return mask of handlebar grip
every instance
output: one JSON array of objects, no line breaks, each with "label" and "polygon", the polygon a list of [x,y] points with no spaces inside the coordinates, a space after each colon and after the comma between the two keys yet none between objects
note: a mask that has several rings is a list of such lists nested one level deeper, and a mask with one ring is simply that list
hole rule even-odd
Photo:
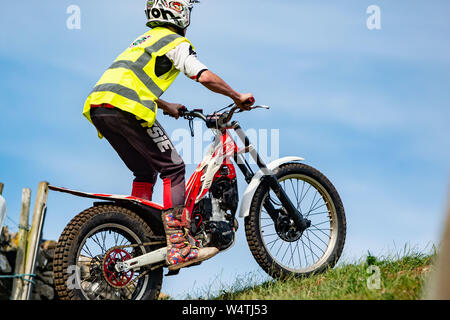
[{"label": "handlebar grip", "polygon": [[255,103],[255,99],[256,98],[252,97],[248,99],[242,104],[245,106],[249,106]]},{"label": "handlebar grip", "polygon": [[[187,109],[184,105],[182,108],[178,109],[179,115],[179,116],[183,116],[183,115],[187,110]],[[168,112],[164,111],[163,110],[163,114],[166,115],[171,115]]]},{"label": "handlebar grip", "polygon": [[178,110],[179,116],[181,117],[189,110],[184,106]]}]

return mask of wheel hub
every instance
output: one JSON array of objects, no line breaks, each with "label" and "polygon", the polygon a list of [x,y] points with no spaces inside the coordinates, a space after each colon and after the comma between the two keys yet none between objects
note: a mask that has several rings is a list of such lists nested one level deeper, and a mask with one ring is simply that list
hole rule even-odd
[{"label": "wheel hub", "polygon": [[280,215],[278,218],[276,225],[275,223],[275,228],[278,235],[282,240],[289,242],[293,242],[298,240],[302,236],[303,232],[298,230],[297,229],[293,221],[287,216]]},{"label": "wheel hub", "polygon": [[132,258],[130,254],[126,251],[120,248],[116,248],[107,252],[103,260],[103,274],[108,284],[116,288],[122,288],[128,285],[132,279],[134,274],[133,270],[123,271],[116,271],[116,264],[128,260]]}]

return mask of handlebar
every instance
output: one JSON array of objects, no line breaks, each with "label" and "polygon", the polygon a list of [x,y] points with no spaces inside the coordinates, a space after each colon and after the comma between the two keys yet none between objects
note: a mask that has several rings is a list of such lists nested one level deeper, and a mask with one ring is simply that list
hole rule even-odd
[{"label": "handlebar", "polygon": [[[209,114],[204,114],[202,109],[196,109],[190,110],[183,106],[183,107],[178,110],[179,116],[185,119],[190,121],[190,126],[192,126],[192,121],[194,118],[198,118],[204,121],[208,128],[214,128],[218,129],[231,126],[231,120],[235,113],[239,113],[245,111],[250,111],[259,108],[269,109],[270,107],[262,105],[258,106],[248,107],[248,110],[242,109],[234,104],[232,104],[224,108],[225,109],[231,108],[230,110],[222,113],[216,112]],[[251,105],[255,102],[254,98],[249,98],[243,105]],[[165,111],[164,114],[168,114]]]},{"label": "handlebar", "polygon": [[242,109],[234,105],[229,111],[222,113],[214,113],[207,115],[204,114],[202,109],[189,110],[186,108],[179,109],[179,115],[184,118],[188,120],[195,118],[199,118],[206,122],[213,120],[219,124],[222,125],[228,124],[231,120],[235,113],[241,113],[239,112],[249,111],[260,108],[268,109],[271,107],[260,105],[262,106],[257,106],[251,107],[247,110]]},{"label": "handlebar", "polygon": [[201,109],[197,109],[189,110],[185,107],[183,105],[183,108],[180,108],[179,111],[179,116],[189,120],[191,118],[199,118],[205,121],[207,120],[207,116],[203,114],[203,110]]}]

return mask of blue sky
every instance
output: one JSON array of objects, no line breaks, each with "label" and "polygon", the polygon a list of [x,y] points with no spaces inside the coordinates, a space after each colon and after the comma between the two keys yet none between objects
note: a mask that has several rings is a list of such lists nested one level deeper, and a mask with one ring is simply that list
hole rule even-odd
[{"label": "blue sky", "polygon": [[[273,109],[241,115],[240,122],[244,128],[280,129],[280,156],[298,155],[328,176],[340,193],[346,210],[349,229],[343,258],[351,261],[369,252],[381,254],[397,250],[406,244],[423,248],[438,241],[447,203],[450,155],[450,104],[450,53],[448,12],[450,8],[448,1],[397,1],[375,0],[332,1],[204,0],[194,10],[188,37],[196,47],[200,59],[239,91],[253,93],[260,104],[270,105]],[[131,174],[105,140],[97,140],[95,130],[81,115],[84,100],[101,74],[130,42],[145,31],[144,1],[95,0],[49,1],[7,1],[0,14],[0,92],[1,96],[0,137],[0,181],[4,183],[9,218],[18,221],[22,187],[32,187],[34,197],[39,181],[46,180],[53,184],[87,191],[122,194],[130,193]],[[238,232],[237,244],[230,250],[197,267],[184,270],[176,277],[165,278],[162,291],[180,297],[191,288],[201,288],[215,281],[230,283],[236,276],[259,270],[250,253],[242,228]],[[200,85],[181,75],[163,97],[167,100],[212,111],[229,103],[229,99],[211,93]],[[74,215],[91,205],[92,201],[50,192],[44,234],[45,239],[57,239],[63,228]],[[68,30],[66,8],[73,3],[81,8],[81,30]],[[366,8],[374,4],[381,8],[381,30],[368,30]],[[159,120],[170,134],[179,127],[187,128],[187,123],[159,115]],[[191,174],[195,166],[187,165],[187,173]],[[12,230],[16,227],[6,220]],[[246,186],[240,183],[241,193]]]}]

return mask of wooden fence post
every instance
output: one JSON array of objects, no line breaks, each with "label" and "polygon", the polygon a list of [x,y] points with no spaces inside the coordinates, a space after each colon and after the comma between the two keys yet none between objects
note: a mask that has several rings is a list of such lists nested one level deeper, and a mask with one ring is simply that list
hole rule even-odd
[{"label": "wooden fence post", "polygon": [[0,231],[1,233],[4,217],[5,219],[6,213],[6,202],[2,195],[4,184],[0,182]]},{"label": "wooden fence post", "polygon": [[422,293],[422,298],[426,300],[450,300],[450,276],[448,272],[448,268],[450,261],[450,193],[448,199],[448,207],[441,238],[438,248],[437,254],[433,262],[433,269],[431,273],[428,277]]},{"label": "wooden fence post", "polygon": [[[31,198],[31,190],[28,188],[24,188],[22,192],[22,203],[20,219],[19,225],[18,240],[17,253],[15,263],[15,267],[14,274],[25,274],[25,269],[27,246],[29,215],[30,204]],[[13,281],[13,285],[11,297],[11,300],[20,300],[22,297],[22,293],[24,286],[24,282],[23,278],[15,278]]]},{"label": "wooden fence post", "polygon": [[[26,260],[24,274],[34,274],[36,265],[36,261],[39,249],[42,232],[45,216],[46,210],[46,206],[48,194],[48,182],[41,182],[38,187],[31,226],[28,237],[28,242],[25,261]],[[21,300],[30,300],[32,291],[32,284],[28,281],[24,281],[23,286]]]},{"label": "wooden fence post", "polygon": [[6,214],[6,200],[2,196],[4,184],[0,182],[0,232],[2,232],[3,226],[3,221],[5,220]]}]

